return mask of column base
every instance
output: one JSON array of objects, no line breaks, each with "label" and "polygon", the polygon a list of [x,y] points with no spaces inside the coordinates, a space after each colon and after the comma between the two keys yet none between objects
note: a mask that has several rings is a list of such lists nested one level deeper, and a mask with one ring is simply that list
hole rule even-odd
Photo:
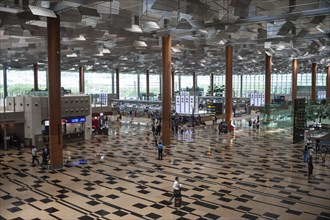
[{"label": "column base", "polygon": [[63,169],[61,168],[63,168],[63,164],[51,164],[49,168],[53,170]]}]

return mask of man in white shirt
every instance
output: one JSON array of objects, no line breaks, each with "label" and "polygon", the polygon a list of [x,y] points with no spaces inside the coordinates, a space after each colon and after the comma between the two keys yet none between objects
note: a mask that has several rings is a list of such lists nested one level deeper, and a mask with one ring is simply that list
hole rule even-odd
[{"label": "man in white shirt", "polygon": [[181,189],[182,185],[179,182],[179,178],[177,177],[175,177],[175,180],[173,184],[173,194],[170,200],[169,199],[169,203],[172,203],[173,198],[176,197],[181,197]]},{"label": "man in white shirt", "polygon": [[39,163],[40,165],[37,155],[37,150],[36,146],[33,145],[31,150],[32,158],[32,166],[35,166],[34,161],[37,161],[39,166]]}]

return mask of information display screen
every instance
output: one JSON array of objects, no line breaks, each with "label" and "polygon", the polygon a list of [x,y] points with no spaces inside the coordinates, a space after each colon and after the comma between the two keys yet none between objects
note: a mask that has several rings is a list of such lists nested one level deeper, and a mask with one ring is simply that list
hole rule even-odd
[{"label": "information display screen", "polygon": [[66,121],[66,123],[77,123],[86,122],[86,118],[84,117],[81,117],[77,118],[68,118]]}]

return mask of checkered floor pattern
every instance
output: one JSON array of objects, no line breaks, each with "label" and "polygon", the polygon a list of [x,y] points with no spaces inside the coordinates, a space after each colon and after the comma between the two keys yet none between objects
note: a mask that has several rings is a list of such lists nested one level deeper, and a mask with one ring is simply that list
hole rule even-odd
[{"label": "checkered floor pattern", "polygon": [[[284,129],[260,130],[250,129],[246,126],[238,126],[234,133],[218,134],[217,127],[211,125],[190,129],[183,134],[173,135],[171,146],[165,146],[164,160],[158,160],[155,145],[146,143],[145,136],[152,129],[146,124],[112,122],[108,135],[96,135],[92,140],[66,143],[63,150],[64,156],[64,167],[59,170],[52,170],[45,167],[31,166],[31,155],[28,147],[21,150],[11,149],[6,151],[0,150],[0,219],[171,219],[286,219],[290,220],[301,219],[330,219],[330,157],[328,153],[325,164],[321,162],[321,155],[314,155],[314,171],[311,183],[306,179],[307,168],[303,160],[303,144],[292,144],[291,132]],[[172,194],[172,184],[177,175],[182,185],[182,206],[178,209],[168,202]],[[79,162],[86,160],[86,165]]]}]

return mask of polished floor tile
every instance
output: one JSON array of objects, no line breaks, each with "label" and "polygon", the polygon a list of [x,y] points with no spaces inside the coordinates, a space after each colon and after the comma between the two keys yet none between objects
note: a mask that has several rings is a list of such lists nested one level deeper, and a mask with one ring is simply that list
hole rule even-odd
[{"label": "polished floor tile", "polygon": [[[292,144],[291,132],[284,129],[258,130],[249,129],[246,122],[240,122],[237,130],[232,133],[218,134],[217,127],[210,125],[187,130],[183,135],[179,134],[172,137],[172,145],[165,147],[163,160],[157,160],[157,152],[152,142],[148,145],[144,138],[151,129],[148,123],[125,123],[111,122],[109,135],[96,135],[92,140],[66,143],[64,147],[64,167],[59,170],[52,170],[38,166],[31,167],[31,155],[29,149],[0,151],[0,219],[206,219],[330,219],[330,156],[327,155],[326,162],[322,163],[319,155],[315,155],[313,180],[309,183],[306,176],[307,168],[302,157],[303,146],[299,144]],[[182,184],[182,205],[179,209],[168,203],[172,193],[172,186],[175,176],[179,177]],[[86,160],[86,164],[82,163],[81,159]]]}]

